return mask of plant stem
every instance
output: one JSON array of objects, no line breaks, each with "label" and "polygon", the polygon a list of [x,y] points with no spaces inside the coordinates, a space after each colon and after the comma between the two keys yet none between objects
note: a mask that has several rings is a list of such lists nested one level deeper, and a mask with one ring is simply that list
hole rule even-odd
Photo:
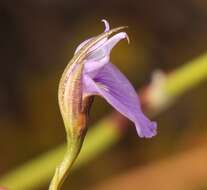
[{"label": "plant stem", "polygon": [[185,64],[171,73],[167,76],[165,84],[165,87],[164,87],[167,94],[167,96],[173,97],[177,97],[179,96],[188,90],[193,88],[193,87],[197,85],[201,82],[206,80],[207,78],[207,54],[204,54],[196,59],[191,61],[187,64]]},{"label": "plant stem", "polygon": [[70,138],[68,138],[67,145],[67,149],[64,157],[63,160],[57,168],[56,167],[55,173],[52,180],[50,184],[49,190],[60,190],[61,187],[65,179],[69,173],[72,166],[78,155],[80,151],[80,148],[82,144],[82,142],[80,139],[79,141],[75,140],[75,141]]}]

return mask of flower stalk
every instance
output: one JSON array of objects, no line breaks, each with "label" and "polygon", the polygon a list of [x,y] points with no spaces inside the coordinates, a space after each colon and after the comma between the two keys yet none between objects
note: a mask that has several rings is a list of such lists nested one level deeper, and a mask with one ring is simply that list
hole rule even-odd
[{"label": "flower stalk", "polygon": [[59,190],[61,187],[65,179],[69,173],[70,169],[72,166],[78,155],[82,144],[82,140],[80,138],[79,141],[73,140],[70,139],[67,144],[67,149],[64,157],[63,160],[60,165],[56,168],[55,173],[52,180],[50,185],[49,190]]}]

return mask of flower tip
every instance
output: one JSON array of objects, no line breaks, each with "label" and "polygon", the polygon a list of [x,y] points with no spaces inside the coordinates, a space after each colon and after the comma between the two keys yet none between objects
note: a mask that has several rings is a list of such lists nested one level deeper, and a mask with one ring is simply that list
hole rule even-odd
[{"label": "flower tip", "polygon": [[126,34],[125,38],[127,39],[128,45],[130,43],[130,39],[127,33]]},{"label": "flower tip", "polygon": [[152,137],[151,135],[152,138],[154,136],[157,135],[157,123],[153,121],[152,120],[150,127]]},{"label": "flower tip", "polygon": [[126,38],[129,45],[130,41],[130,39],[127,33],[125,32],[121,32],[116,35],[119,36],[120,39],[125,39]]},{"label": "flower tip", "polygon": [[147,125],[149,126],[142,127],[140,130],[140,126],[136,126],[137,132],[139,137],[144,138],[151,138],[155,136],[156,136],[157,132],[157,123],[155,122],[151,122]]},{"label": "flower tip", "polygon": [[105,30],[103,31],[108,32],[110,30],[110,26],[108,21],[104,19],[100,20],[103,22],[105,26]]}]

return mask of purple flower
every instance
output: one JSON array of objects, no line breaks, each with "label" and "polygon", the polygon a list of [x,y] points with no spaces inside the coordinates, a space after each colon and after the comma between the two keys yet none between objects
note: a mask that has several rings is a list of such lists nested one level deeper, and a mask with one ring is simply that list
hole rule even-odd
[{"label": "purple flower", "polygon": [[[69,79],[80,67],[81,77],[81,84],[78,86],[82,89],[75,94],[79,95],[82,94],[82,102],[91,96],[98,95],[102,97],[112,106],[118,111],[134,123],[136,127],[137,132],[140,137],[144,137],[149,138],[156,135],[156,123],[149,120],[143,113],[140,106],[140,103],[135,90],[128,80],[110,61],[110,53],[113,47],[121,40],[126,38],[129,43],[129,38],[125,32],[120,32],[116,34],[109,38],[109,33],[111,34],[118,30],[123,28],[120,28],[111,30],[107,21],[103,20],[105,25],[105,29],[104,33],[97,36],[89,39],[81,43],[77,48],[75,52],[74,57],[70,66],[65,70],[65,74]],[[67,99],[65,90],[62,94],[62,99]],[[78,59],[81,60],[83,67],[78,66]]]}]

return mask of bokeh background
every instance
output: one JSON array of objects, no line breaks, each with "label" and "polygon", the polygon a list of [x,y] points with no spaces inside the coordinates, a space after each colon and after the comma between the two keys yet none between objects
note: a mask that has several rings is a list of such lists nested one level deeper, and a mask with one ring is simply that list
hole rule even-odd
[{"label": "bokeh background", "polygon": [[[67,63],[73,55],[76,46],[82,41],[103,31],[103,25],[100,20],[104,18],[109,21],[112,27],[123,25],[129,25],[127,31],[131,41],[130,45],[123,41],[113,50],[111,59],[130,80],[136,88],[140,89],[149,84],[153,71],[159,69],[167,73],[171,72],[191,60],[207,52],[207,1],[203,0],[118,0],[92,1],[70,0],[20,0],[16,1],[6,0],[0,0],[0,131],[0,175],[2,175],[28,160],[29,160],[65,141],[65,132],[58,106],[57,97],[57,89],[60,76]],[[130,123],[122,139],[108,150],[86,165],[73,172],[64,188],[79,190],[88,189],[136,189],[143,188],[146,184],[146,189],[167,189],[181,190],[185,189],[200,190],[207,189],[207,171],[200,172],[206,167],[207,155],[207,121],[206,117],[207,111],[207,83],[203,82],[195,88],[187,92],[174,103],[171,107],[154,118],[158,123],[158,135],[152,139],[141,139],[137,137],[135,130]],[[95,123],[113,110],[102,98],[96,97],[91,113],[91,124]],[[47,184],[43,184],[38,190],[47,189]],[[196,155],[198,147],[203,147],[201,153]],[[181,171],[183,172],[181,177],[175,176]],[[160,180],[152,180],[156,176],[160,176]],[[188,183],[184,180],[189,174]],[[184,163],[188,163],[190,167],[186,168]]]}]

